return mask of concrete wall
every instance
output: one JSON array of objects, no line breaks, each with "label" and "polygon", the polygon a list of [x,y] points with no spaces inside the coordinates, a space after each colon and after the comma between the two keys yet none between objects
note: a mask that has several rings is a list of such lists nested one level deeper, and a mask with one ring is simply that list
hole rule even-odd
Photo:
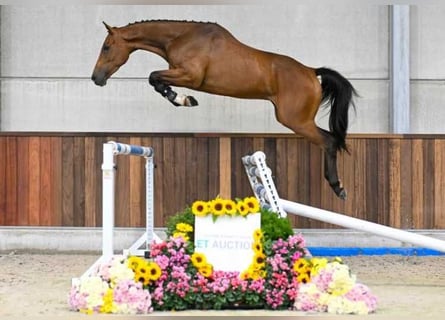
[{"label": "concrete wall", "polygon": [[[389,130],[388,87],[389,79],[389,10],[387,6],[306,4],[300,5],[290,2],[283,6],[269,5],[245,6],[163,6],[5,6],[1,8],[1,102],[0,129],[4,131],[115,131],[140,132],[290,132],[275,120],[273,107],[269,102],[228,98],[182,89],[177,91],[194,95],[200,103],[199,107],[190,109],[175,108],[167,102],[148,85],[147,78],[151,71],[167,68],[165,61],[151,53],[136,52],[102,89],[89,80],[106,32],[101,21],[117,26],[140,20],[166,18],[217,22],[227,28],[242,41],[254,47],[292,56],[307,65],[332,67],[351,79],[361,96],[357,101],[357,115],[351,114],[351,132],[385,133]],[[411,10],[412,38],[412,119],[414,132],[443,132],[439,116],[443,114],[445,66],[440,54],[445,44],[441,31],[445,26],[443,11],[430,7],[415,7]],[[327,118],[322,111],[318,118],[324,127]]]}]

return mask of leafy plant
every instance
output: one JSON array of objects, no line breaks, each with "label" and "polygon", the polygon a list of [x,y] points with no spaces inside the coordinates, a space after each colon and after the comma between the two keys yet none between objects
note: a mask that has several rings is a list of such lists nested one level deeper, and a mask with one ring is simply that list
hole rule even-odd
[{"label": "leafy plant", "polygon": [[293,231],[289,220],[287,217],[283,218],[278,215],[277,213],[267,209],[261,209],[261,228],[264,235],[264,241],[269,241],[267,240],[274,241],[280,239],[286,239],[293,234]]}]

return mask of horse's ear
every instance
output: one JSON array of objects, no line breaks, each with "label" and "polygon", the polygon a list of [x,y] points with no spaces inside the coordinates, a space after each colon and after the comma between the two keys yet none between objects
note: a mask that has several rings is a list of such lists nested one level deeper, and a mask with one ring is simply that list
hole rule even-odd
[{"label": "horse's ear", "polygon": [[103,21],[104,26],[105,26],[108,31],[108,32],[111,36],[113,33],[112,27],[108,25]]}]

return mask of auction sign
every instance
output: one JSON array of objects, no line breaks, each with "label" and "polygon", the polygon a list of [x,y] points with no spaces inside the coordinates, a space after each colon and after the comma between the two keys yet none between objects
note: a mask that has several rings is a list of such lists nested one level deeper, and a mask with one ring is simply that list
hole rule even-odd
[{"label": "auction sign", "polygon": [[261,228],[261,216],[259,212],[245,216],[236,216],[224,215],[220,216],[215,220],[211,214],[203,217],[195,216],[195,233],[194,237],[195,251],[205,254],[208,262],[213,265],[213,270],[230,271],[236,271],[241,272],[247,269],[251,263],[254,253],[252,248],[254,231]]}]

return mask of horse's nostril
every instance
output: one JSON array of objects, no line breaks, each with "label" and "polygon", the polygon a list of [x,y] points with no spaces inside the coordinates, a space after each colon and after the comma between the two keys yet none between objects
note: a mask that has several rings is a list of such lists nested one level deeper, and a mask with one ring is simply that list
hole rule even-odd
[{"label": "horse's nostril", "polygon": [[94,81],[96,80],[96,78],[94,74],[91,76],[91,80]]}]

